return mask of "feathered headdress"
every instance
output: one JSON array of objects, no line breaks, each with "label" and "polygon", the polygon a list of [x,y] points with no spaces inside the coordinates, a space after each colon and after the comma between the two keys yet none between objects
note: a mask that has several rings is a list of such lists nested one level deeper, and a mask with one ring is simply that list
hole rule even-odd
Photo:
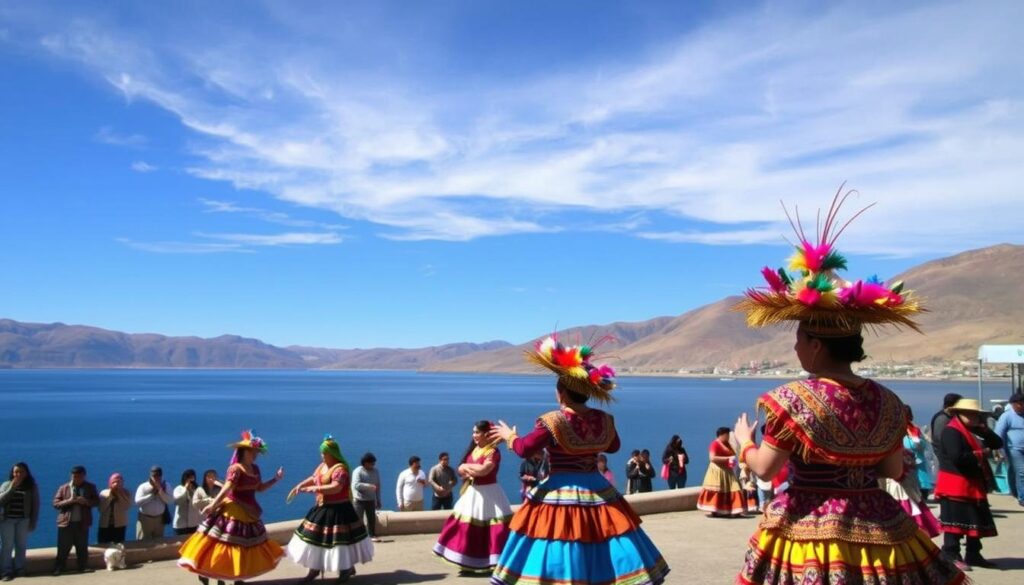
[{"label": "feathered headdress", "polygon": [[845,336],[859,333],[862,325],[875,326],[890,324],[899,327],[904,326],[921,332],[911,316],[924,310],[911,291],[900,281],[887,283],[874,276],[867,279],[850,282],[837,275],[837,271],[847,269],[847,260],[834,249],[835,241],[855,218],[875,204],[868,205],[856,213],[839,228],[837,220],[840,209],[853,190],[843,193],[841,185],[832,202],[823,224],[818,224],[815,242],[807,239],[797,210],[795,222],[783,205],[787,217],[798,239],[795,253],[789,260],[789,269],[797,273],[791,275],[784,267],[776,270],[766,267],[761,271],[769,286],[747,289],[744,298],[733,308],[747,313],[747,324],[751,327],[761,327],[788,321],[802,322],[813,333],[825,336]]},{"label": "feathered headdress", "polygon": [[536,342],[534,350],[524,352],[527,360],[548,369],[557,374],[559,379],[569,390],[585,395],[603,403],[612,402],[611,392],[615,387],[615,371],[610,366],[604,365],[596,366],[591,363],[595,347],[608,338],[600,340],[592,346],[584,345],[566,346],[559,341],[556,334]]},{"label": "feathered headdress", "polygon": [[226,445],[230,448],[239,449],[253,449],[257,451],[261,454],[267,454],[267,447],[262,438],[254,435],[252,430],[246,430],[241,432],[241,440]]}]

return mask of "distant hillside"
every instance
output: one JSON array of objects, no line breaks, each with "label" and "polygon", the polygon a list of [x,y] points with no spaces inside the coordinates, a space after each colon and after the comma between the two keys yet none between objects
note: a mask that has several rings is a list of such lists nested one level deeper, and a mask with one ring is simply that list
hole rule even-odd
[{"label": "distant hillside", "polygon": [[362,349],[328,349],[297,346],[288,346],[288,350],[302,357],[308,367],[322,367],[328,369],[420,369],[440,361],[452,359],[478,352],[503,348],[512,345],[504,341],[493,341],[480,344],[468,343],[458,343],[415,349],[396,349],[384,348]]},{"label": "distant hillside", "polygon": [[[1024,343],[1024,246],[1003,244],[925,263],[895,277],[906,281],[924,300],[930,311],[919,318],[925,336],[912,331],[869,333],[865,344],[870,358],[879,361],[912,362],[962,360],[975,360],[978,344]],[[643,372],[672,372],[721,366],[733,368],[750,362],[775,361],[782,365],[797,366],[792,349],[793,332],[782,327],[753,330],[746,327],[743,315],[730,311],[739,297],[730,297],[671,318],[664,317],[636,323],[584,327],[577,330],[602,333],[631,332],[620,337],[621,342],[610,354],[610,362],[621,370]],[[427,369],[438,371],[523,372],[531,369],[522,362],[521,352],[530,344],[475,354],[470,358],[463,358],[437,363]],[[750,283],[756,284],[759,275],[753,270]]]},{"label": "distant hillside", "polygon": [[80,367],[165,367],[200,368],[306,368],[302,359],[292,352],[266,344],[258,340],[229,335],[208,339],[193,337],[170,337],[153,334],[129,334],[81,325],[22,323],[3,318],[0,322],[0,363],[15,367],[45,368]]},{"label": "distant hillside", "polygon": [[[522,353],[530,344],[514,346],[501,340],[481,344],[461,343],[414,349],[333,349],[296,346],[280,348],[252,339],[227,335],[211,339],[123,333],[78,325],[22,323],[0,319],[0,367],[157,367],[414,369],[430,371],[515,372],[534,371],[522,361]],[[905,280],[924,300],[930,311],[919,318],[925,336],[910,331],[869,334],[866,349],[874,361],[915,362],[974,360],[978,344],[1024,343],[1024,246],[1003,244],[925,263],[895,277]],[[583,326],[561,332],[565,340],[592,343],[610,334],[615,340],[599,348],[619,370],[651,373],[701,369],[719,366],[731,368],[764,360],[795,367],[791,331],[784,328],[747,329],[743,316],[730,310],[739,297],[730,297],[674,317],[659,317],[641,322]],[[757,284],[758,273],[752,269],[751,284]]]},{"label": "distant hillside", "polygon": [[7,319],[0,319],[0,367],[31,368],[99,368],[103,367],[174,368],[266,368],[289,369],[324,368],[367,369],[417,369],[437,361],[510,345],[506,342],[496,341],[482,344],[462,343],[415,349],[333,349],[302,347],[281,348],[252,339],[229,335],[208,339],[196,337],[170,337],[154,334],[130,334],[81,325],[23,323]]}]

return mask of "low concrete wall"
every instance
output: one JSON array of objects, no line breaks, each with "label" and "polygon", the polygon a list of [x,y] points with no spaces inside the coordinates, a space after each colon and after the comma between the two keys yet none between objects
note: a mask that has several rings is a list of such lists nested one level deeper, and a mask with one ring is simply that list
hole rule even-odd
[{"label": "low concrete wall", "polygon": [[[381,536],[433,533],[439,533],[451,511],[396,512],[390,511],[378,511],[377,534]],[[626,499],[638,514],[642,515],[695,510],[700,487],[628,495]],[[178,550],[186,537],[175,537],[145,542],[129,542],[125,544],[126,560],[129,565],[157,561],[169,560],[178,558]],[[40,548],[27,551],[26,568],[30,574],[48,573],[53,570],[56,548]],[[301,520],[291,520],[266,525],[268,537],[284,545],[289,539]],[[90,546],[88,567],[95,569],[105,568],[103,557],[104,547]],[[65,568],[72,571],[76,566],[73,551]]]}]

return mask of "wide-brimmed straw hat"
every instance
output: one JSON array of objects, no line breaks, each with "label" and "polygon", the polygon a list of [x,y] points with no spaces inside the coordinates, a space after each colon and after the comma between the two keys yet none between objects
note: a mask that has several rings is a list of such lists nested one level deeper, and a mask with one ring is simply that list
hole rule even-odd
[{"label": "wide-brimmed straw hat", "polygon": [[840,226],[838,215],[843,204],[854,191],[843,192],[840,186],[823,222],[819,222],[815,235],[806,233],[797,210],[794,218],[785,210],[796,236],[795,253],[789,260],[788,267],[775,270],[766,266],[762,272],[768,286],[748,289],[743,298],[733,309],[746,313],[747,326],[756,327],[784,323],[801,323],[806,332],[823,337],[844,337],[860,334],[862,327],[871,328],[886,325],[920,330],[912,317],[924,310],[912,291],[905,289],[902,281],[884,282],[873,276],[851,282],[839,276],[837,272],[847,270],[847,261],[835,248],[836,240],[850,223],[872,205],[863,208]]},{"label": "wide-brimmed straw hat", "polygon": [[968,411],[981,413],[983,411],[977,399],[962,398],[949,408],[950,410],[957,411]]},{"label": "wide-brimmed straw hat", "polygon": [[595,399],[600,402],[607,403],[613,400],[611,393],[616,386],[614,369],[607,365],[596,365],[591,362],[594,356],[594,348],[602,342],[611,339],[606,337],[591,345],[576,345],[568,346],[561,343],[555,333],[550,336],[537,342],[532,350],[525,351],[525,358],[530,362],[554,372],[563,386],[569,390]]},{"label": "wide-brimmed straw hat", "polygon": [[267,446],[263,439],[257,436],[250,430],[246,430],[241,433],[241,440],[226,445],[230,448],[239,449],[252,449],[257,451],[261,454],[267,454]]}]

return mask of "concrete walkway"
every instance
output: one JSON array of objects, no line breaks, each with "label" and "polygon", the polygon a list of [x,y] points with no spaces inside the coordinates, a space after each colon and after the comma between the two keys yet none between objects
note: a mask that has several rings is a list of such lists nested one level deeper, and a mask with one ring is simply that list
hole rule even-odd
[{"label": "concrete walkway", "polygon": [[[667,583],[693,585],[731,585],[743,560],[747,541],[756,527],[757,518],[723,519],[706,518],[701,512],[674,512],[643,516],[643,527],[663,553],[672,569]],[[437,559],[430,551],[436,537],[435,533],[389,537],[376,547],[376,558],[371,564],[358,566],[359,573],[349,581],[355,585],[379,585],[429,583],[459,583],[463,585],[484,585],[486,578],[458,577],[455,569]],[[991,496],[1000,536],[983,540],[985,556],[1000,565],[1000,570],[975,569],[969,576],[979,585],[1020,585],[1024,576],[1024,510],[1009,496]],[[180,585],[198,583],[195,577],[176,567],[173,561],[160,561],[135,566],[123,571],[70,574],[61,577],[41,576],[15,580],[33,585],[58,584],[69,585],[110,584]],[[305,570],[284,559],[276,571],[247,583],[288,584],[305,575]]]}]

